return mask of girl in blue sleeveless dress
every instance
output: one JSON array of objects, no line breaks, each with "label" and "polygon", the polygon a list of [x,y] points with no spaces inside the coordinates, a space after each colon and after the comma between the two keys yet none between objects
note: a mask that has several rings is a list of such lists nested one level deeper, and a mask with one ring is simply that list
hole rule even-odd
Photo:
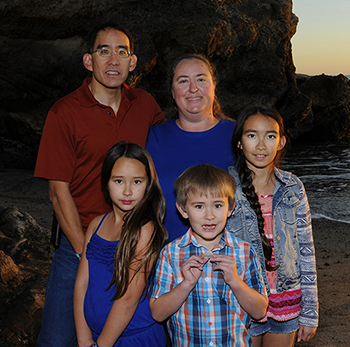
[{"label": "girl in blue sleeveless dress", "polygon": [[94,346],[162,347],[166,345],[166,339],[163,327],[152,319],[149,307],[149,289],[155,264],[160,251],[167,241],[167,233],[162,224],[165,208],[165,203],[152,160],[147,151],[137,144],[121,142],[111,148],[106,157],[102,168],[101,179],[102,188],[106,201],[112,208],[111,212],[95,218],[91,223],[86,233],[85,244],[77,276],[74,295],[74,311],[79,347]]}]

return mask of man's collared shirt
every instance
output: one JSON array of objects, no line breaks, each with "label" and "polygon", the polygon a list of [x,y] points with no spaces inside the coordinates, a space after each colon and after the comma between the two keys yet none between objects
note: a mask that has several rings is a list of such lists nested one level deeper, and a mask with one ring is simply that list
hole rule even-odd
[{"label": "man's collared shirt", "polygon": [[[243,310],[229,287],[224,280],[222,273],[213,269],[215,265],[209,261],[204,266],[201,276],[187,299],[177,312],[171,316],[168,322],[168,327],[171,337],[174,346],[253,346],[248,330],[251,317]],[[158,260],[152,293],[152,297],[157,298],[170,291],[184,280],[180,267],[193,255],[200,256],[206,252],[206,248],[198,244],[190,228],[187,233],[164,247]],[[266,296],[266,290],[264,286],[258,258],[253,248],[247,243],[237,238],[225,230],[220,241],[211,251],[215,254],[227,255],[235,258],[237,263],[237,271],[239,276],[246,284],[260,293]]]},{"label": "man's collared shirt", "polygon": [[164,122],[164,115],[153,97],[144,90],[132,88],[126,85],[122,86],[122,97],[117,116],[111,107],[99,103],[92,94],[89,88],[91,77],[84,81],[83,85],[73,92],[59,100],[50,110],[47,117],[42,136],[34,176],[46,179],[70,183],[70,191],[79,212],[83,228],[86,229],[93,218],[109,211],[110,207],[105,204],[100,181],[100,175],[104,159],[109,149],[119,141],[134,142],[144,147],[149,129],[153,124]]}]

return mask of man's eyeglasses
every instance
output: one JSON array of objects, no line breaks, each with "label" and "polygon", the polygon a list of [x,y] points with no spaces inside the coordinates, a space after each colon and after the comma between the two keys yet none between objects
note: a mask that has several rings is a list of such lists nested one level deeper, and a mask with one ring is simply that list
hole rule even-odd
[{"label": "man's eyeglasses", "polygon": [[118,50],[114,50],[107,48],[99,48],[92,52],[92,53],[96,53],[96,51],[98,55],[104,58],[107,58],[111,56],[115,52],[119,58],[127,58],[131,56],[131,52],[128,50],[124,48],[119,48]]}]

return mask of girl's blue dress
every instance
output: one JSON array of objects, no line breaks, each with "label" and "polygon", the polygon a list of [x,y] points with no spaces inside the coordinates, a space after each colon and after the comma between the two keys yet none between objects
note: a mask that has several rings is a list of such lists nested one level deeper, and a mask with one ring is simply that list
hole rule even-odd
[{"label": "girl's blue dress", "polygon": [[[101,221],[96,231],[92,236],[87,246],[86,254],[89,265],[89,280],[84,302],[84,312],[86,321],[92,332],[94,342],[99,337],[114,301],[112,301],[115,291],[115,286],[112,286],[108,291],[106,290],[110,284],[114,269],[114,258],[117,246],[120,241],[109,241],[100,237],[97,232],[106,215],[105,215]],[[151,316],[149,305],[149,296],[145,299],[142,297],[132,319],[127,327],[114,345],[118,347],[134,347],[138,346],[147,347],[163,347],[167,344],[163,326],[155,322]]]}]

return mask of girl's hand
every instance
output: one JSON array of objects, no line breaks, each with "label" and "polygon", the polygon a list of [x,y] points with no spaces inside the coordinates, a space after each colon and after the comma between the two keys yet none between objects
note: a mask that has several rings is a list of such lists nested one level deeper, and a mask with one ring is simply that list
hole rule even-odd
[{"label": "girl's hand", "polygon": [[237,264],[235,258],[227,255],[222,255],[214,254],[212,258],[211,257],[211,262],[216,263],[216,264],[213,268],[213,270],[221,270],[222,273],[224,278],[225,282],[229,285],[236,283],[239,279],[239,277],[237,271]]},{"label": "girl's hand", "polygon": [[198,257],[200,256],[191,256],[181,267],[181,271],[184,277],[184,282],[188,282],[187,283],[192,286],[195,286],[200,276],[204,265],[204,264],[208,261],[204,259],[204,256]]},{"label": "girl's hand", "polygon": [[309,327],[300,325],[299,328],[297,340],[298,342],[303,341],[310,341],[316,333],[317,327]]}]

